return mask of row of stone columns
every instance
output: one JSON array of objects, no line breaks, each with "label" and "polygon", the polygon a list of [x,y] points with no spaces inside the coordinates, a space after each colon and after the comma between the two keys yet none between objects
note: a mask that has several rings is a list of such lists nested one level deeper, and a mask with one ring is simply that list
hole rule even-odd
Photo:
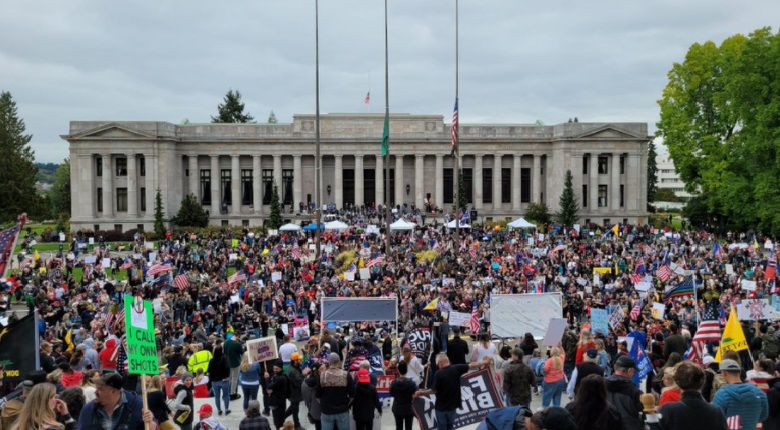
[{"label": "row of stone columns", "polygon": [[[103,202],[102,207],[102,217],[109,219],[114,218],[116,214],[116,198],[114,186],[113,154],[100,154],[100,160],[102,171],[101,189]],[[136,154],[126,154],[127,166],[126,178],[127,182],[127,217],[132,218],[137,218],[140,214],[138,202],[139,183],[138,178],[138,167]],[[146,193],[145,198],[146,202],[153,202],[154,194],[156,187],[156,180],[154,175],[146,175]],[[145,159],[147,167],[153,168],[155,157],[151,154],[141,154]],[[95,162],[92,156],[87,155],[80,158],[80,163],[87,162],[91,165]],[[96,211],[98,207],[92,207]],[[86,201],[91,201],[91,198]]]}]

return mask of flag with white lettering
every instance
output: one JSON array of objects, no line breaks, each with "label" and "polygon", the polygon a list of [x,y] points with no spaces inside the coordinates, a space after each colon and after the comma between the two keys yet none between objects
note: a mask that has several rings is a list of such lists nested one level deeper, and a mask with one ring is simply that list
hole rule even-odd
[{"label": "flag with white lettering", "polygon": [[[488,413],[503,407],[501,396],[494,375],[491,370],[486,369],[462,375],[461,380],[461,405],[456,411],[453,428],[459,428],[481,422]],[[435,395],[416,398],[412,408],[422,430],[431,430],[436,429],[435,410]]]}]

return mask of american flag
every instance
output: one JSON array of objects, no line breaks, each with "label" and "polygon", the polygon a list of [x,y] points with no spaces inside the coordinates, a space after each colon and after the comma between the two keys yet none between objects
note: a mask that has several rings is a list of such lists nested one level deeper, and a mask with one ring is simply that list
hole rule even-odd
[{"label": "american flag", "polygon": [[366,95],[364,99],[364,103],[366,104],[370,104],[370,90]]},{"label": "american flag", "polygon": [[741,430],[740,416],[739,415],[735,415],[733,416],[727,417],[727,426],[728,430]]},{"label": "american flag", "polygon": [[710,342],[717,342],[721,340],[721,331],[720,322],[717,320],[709,320],[705,321],[702,321],[695,335],[692,339],[690,348],[687,355],[688,359],[699,364],[702,364],[702,359],[706,351],[706,344]]},{"label": "american flag", "polygon": [[641,280],[643,279],[641,275],[635,273],[631,275],[631,279],[633,283],[635,285],[643,281]]},{"label": "american flag", "polygon": [[723,260],[723,247],[719,243],[715,243],[713,247],[713,253],[719,263]]},{"label": "american flag", "polygon": [[566,245],[561,244],[552,249],[548,254],[548,258],[552,258],[557,252],[563,251],[566,249]]},{"label": "american flag", "polygon": [[775,253],[771,252],[768,260],[766,269],[765,274],[765,279],[771,281],[776,277],[777,273],[777,261]]},{"label": "american flag", "polygon": [[179,274],[181,275],[177,275],[174,279],[174,284],[179,290],[183,290],[187,288],[189,285],[189,281],[186,275],[187,274]]},{"label": "american flag", "polygon": [[638,318],[641,312],[641,301],[637,301],[637,302],[630,312],[629,315],[631,320],[632,320],[636,321]]},{"label": "american flag", "polygon": [[12,248],[21,224],[17,224],[9,229],[3,230],[0,234],[0,274],[4,273],[6,264],[10,259],[10,255],[13,250]]},{"label": "american flag", "polygon": [[156,264],[150,267],[150,268],[147,272],[147,276],[152,277],[162,273],[168,272],[172,270],[173,269],[171,265],[166,263],[167,264]]},{"label": "american flag", "polygon": [[469,249],[468,254],[469,252],[469,256],[472,260],[476,260],[477,256],[477,249],[478,244],[474,244],[477,245],[477,246],[470,246]]},{"label": "american flag", "polygon": [[636,262],[635,269],[635,274],[644,276],[646,272],[646,269],[644,260],[645,259],[640,257],[640,259]]},{"label": "american flag", "polygon": [[672,271],[668,265],[662,265],[656,272],[656,277],[665,283],[669,280],[672,274]]},{"label": "american flag", "polygon": [[458,132],[458,99],[456,98],[454,107],[452,123],[451,130],[451,155],[453,155],[457,152]]},{"label": "american flag", "polygon": [[228,284],[231,285],[244,281],[248,280],[247,279],[246,275],[242,272],[236,272],[228,278]]},{"label": "american flag", "polygon": [[297,243],[295,243],[292,249],[291,255],[294,260],[299,260],[300,258],[300,249]]},{"label": "american flag", "polygon": [[479,317],[477,304],[477,300],[474,300],[472,310],[470,321],[470,330],[472,334],[478,334],[480,326],[479,321]]},{"label": "american flag", "polygon": [[127,258],[124,262],[119,268],[119,270],[126,270],[132,267],[133,267],[133,263],[131,259]]},{"label": "american flag", "polygon": [[383,264],[384,262],[385,257],[380,255],[374,258],[370,259],[366,265],[367,268],[370,268],[374,266],[379,264]]}]

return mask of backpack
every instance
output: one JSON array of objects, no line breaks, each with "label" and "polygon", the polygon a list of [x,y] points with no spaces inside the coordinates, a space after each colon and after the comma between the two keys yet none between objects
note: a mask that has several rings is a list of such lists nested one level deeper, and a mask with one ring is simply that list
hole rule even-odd
[{"label": "backpack", "polygon": [[763,338],[763,352],[766,357],[770,359],[776,359],[780,350],[780,343],[775,335],[764,335]]},{"label": "backpack", "polygon": [[285,399],[289,399],[291,397],[292,391],[291,381],[289,377],[285,374],[282,373],[278,376],[284,378],[283,393]]},{"label": "backpack", "polygon": [[544,366],[546,362],[547,361],[543,359],[538,362],[537,363],[534,369],[535,376],[542,377],[544,376]]}]

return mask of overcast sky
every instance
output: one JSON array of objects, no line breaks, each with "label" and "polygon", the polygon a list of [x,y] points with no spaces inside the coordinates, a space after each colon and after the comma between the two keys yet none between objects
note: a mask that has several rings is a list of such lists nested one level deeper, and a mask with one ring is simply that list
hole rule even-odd
[{"label": "overcast sky", "polygon": [[[38,161],[58,162],[68,155],[68,144],[58,137],[67,133],[69,120],[143,120],[207,122],[229,88],[241,90],[248,112],[264,123],[272,109],[281,122],[290,122],[294,113],[314,113],[314,0],[144,1],[55,0],[41,1],[0,0],[0,90],[10,91],[27,126]],[[762,26],[777,28],[780,11],[779,0],[714,0],[594,1],[460,0],[460,123],[561,123],[576,115],[580,121],[646,121],[654,132],[658,114],[657,103],[673,62],[681,61],[691,43],[713,40],[718,43],[734,33],[748,33]],[[454,0],[389,0],[390,112],[444,115],[447,122],[451,120],[455,83]],[[321,112],[381,112],[384,108],[384,45],[383,2],[379,0],[321,0],[320,5]],[[371,106],[363,104],[370,87]]]}]

